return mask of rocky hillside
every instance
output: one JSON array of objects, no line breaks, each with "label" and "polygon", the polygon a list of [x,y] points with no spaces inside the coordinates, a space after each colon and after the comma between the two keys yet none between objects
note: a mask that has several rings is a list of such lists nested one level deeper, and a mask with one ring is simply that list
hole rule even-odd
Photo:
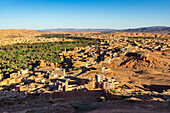
[{"label": "rocky hillside", "polygon": [[146,27],[140,28],[132,29],[118,30],[121,32],[144,32],[157,33],[170,33],[170,27],[162,26],[156,26],[154,27]]},{"label": "rocky hillside", "polygon": [[136,68],[134,69],[141,68],[139,69],[149,68],[153,69],[160,70],[164,71],[169,69],[170,64],[167,62],[170,62],[169,59],[169,54],[168,56],[166,55],[161,55],[160,53],[154,52],[156,53],[148,52],[150,53],[146,52],[140,52],[132,53],[130,52],[126,54],[122,59],[123,60],[120,65],[121,67],[130,68]]}]

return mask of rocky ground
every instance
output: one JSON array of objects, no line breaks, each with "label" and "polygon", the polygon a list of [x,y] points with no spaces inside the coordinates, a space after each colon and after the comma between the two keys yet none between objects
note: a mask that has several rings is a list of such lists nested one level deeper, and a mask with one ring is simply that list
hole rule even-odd
[{"label": "rocky ground", "polygon": [[55,112],[66,113],[80,113],[84,112],[95,113],[134,113],[138,112],[141,113],[147,112],[145,113],[169,113],[170,111],[170,103],[164,102],[157,102],[151,101],[151,102],[131,101],[117,100],[113,101],[99,102],[92,102],[74,101],[68,101],[61,99],[35,99],[37,100],[32,100],[18,101],[11,105],[4,104],[4,106],[1,106],[0,111],[3,113],[47,113]]},{"label": "rocky ground", "polygon": [[[170,102],[168,101],[161,101],[160,99],[149,101],[141,101],[134,98],[124,100],[104,101],[100,102],[99,99],[101,95],[102,97],[102,91],[101,91],[96,94],[99,94],[94,96],[92,95],[85,96],[77,95],[81,92],[75,92],[78,94],[74,96],[68,96],[70,97],[62,96],[65,98],[58,97],[54,97],[57,95],[53,94],[44,94],[39,96],[35,96],[35,95],[31,97],[29,96],[18,99],[17,96],[10,96],[8,101],[3,101],[3,104],[1,101],[0,108],[0,112],[5,113],[49,113],[53,112],[60,113],[83,113],[81,112],[98,113],[135,113],[137,112],[142,113],[146,112],[147,113],[169,113],[170,111]],[[13,97],[13,100],[9,100],[12,99]]]},{"label": "rocky ground", "polygon": [[[125,84],[129,84],[136,90],[140,90],[142,94],[139,95],[135,94],[129,97],[126,95],[120,95],[124,97],[124,98],[120,100],[109,101],[102,90],[96,91],[77,91],[57,93],[51,94],[52,93],[42,94],[29,94],[24,92],[6,91],[0,92],[0,112],[5,113],[37,113],[52,113],[50,112],[70,113],[74,112],[75,113],[83,112],[98,113],[108,112],[115,113],[137,113],[135,112],[144,113],[142,112],[149,113],[170,113],[170,70],[170,63],[169,65],[170,59],[169,52],[164,53],[162,52],[149,52],[129,52],[119,57],[119,60],[116,56],[114,61],[108,64],[106,63],[101,64],[101,66],[97,67],[96,70],[88,70],[84,73],[81,74],[77,77],[82,78],[88,78],[90,77],[95,78],[95,75],[99,74],[103,74],[107,77],[114,77],[121,85]],[[37,71],[50,71],[56,68],[58,64],[46,63],[45,67],[38,67],[33,70]],[[103,71],[100,67],[105,67],[109,71]],[[54,68],[48,67],[54,65]],[[101,97],[104,98],[101,101]]]}]

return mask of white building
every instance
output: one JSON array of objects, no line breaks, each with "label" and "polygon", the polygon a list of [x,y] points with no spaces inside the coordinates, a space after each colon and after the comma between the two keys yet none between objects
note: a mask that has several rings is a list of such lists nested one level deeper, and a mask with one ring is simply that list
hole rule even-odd
[{"label": "white building", "polygon": [[104,79],[105,81],[105,75],[101,74],[102,75],[96,75],[96,81],[99,83],[103,82]]}]

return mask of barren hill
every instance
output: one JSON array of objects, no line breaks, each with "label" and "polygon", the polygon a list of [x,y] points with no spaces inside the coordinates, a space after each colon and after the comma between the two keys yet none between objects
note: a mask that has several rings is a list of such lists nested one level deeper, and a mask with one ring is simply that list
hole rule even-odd
[{"label": "barren hill", "polygon": [[0,38],[11,38],[25,36],[37,34],[38,34],[40,33],[34,30],[18,29],[9,29],[7,30],[0,30]]},{"label": "barren hill", "polygon": [[155,53],[150,52],[150,53],[137,52],[135,53],[127,53],[123,58],[123,63],[122,61],[120,65],[121,67],[132,68],[142,68],[142,69],[146,68],[150,68],[158,70],[162,70],[163,71],[168,70],[170,65],[169,62],[170,62],[169,59],[169,54],[168,56],[162,55],[158,53],[154,52]]},{"label": "barren hill", "polygon": [[37,31],[33,30],[19,29],[9,29],[7,30],[0,30],[0,34],[16,34],[27,33],[34,34],[35,33],[39,33]]}]

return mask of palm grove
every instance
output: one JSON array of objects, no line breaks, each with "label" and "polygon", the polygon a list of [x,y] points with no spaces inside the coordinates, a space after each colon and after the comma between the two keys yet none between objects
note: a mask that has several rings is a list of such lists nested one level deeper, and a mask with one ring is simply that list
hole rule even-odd
[{"label": "palm grove", "polygon": [[41,60],[45,60],[50,62],[54,62],[61,63],[60,56],[59,58],[59,53],[65,49],[72,49],[76,47],[84,47],[88,45],[99,45],[99,41],[101,40],[91,39],[85,39],[81,38],[83,39],[74,39],[73,41],[69,42],[68,41],[62,42],[57,42],[39,43],[33,43],[31,44],[27,43],[13,44],[15,45],[0,46],[0,75],[1,73],[4,77],[14,72],[16,72],[22,69],[29,69],[29,70],[33,69],[37,62]]}]

